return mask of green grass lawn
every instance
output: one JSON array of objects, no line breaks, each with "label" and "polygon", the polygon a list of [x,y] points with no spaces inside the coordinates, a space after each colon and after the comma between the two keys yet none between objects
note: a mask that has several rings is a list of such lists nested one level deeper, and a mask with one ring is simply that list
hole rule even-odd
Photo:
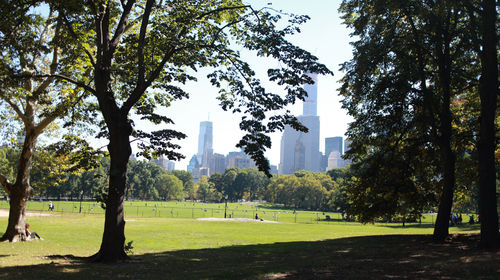
[{"label": "green grass lawn", "polygon": [[[273,221],[288,223],[321,223],[342,222],[342,217],[340,213],[317,211],[308,211],[288,209],[277,209],[269,205],[259,205],[240,203],[227,203],[227,209],[223,203],[178,202],[172,201],[165,202],[159,201],[124,201],[125,213],[128,218],[146,217],[157,218],[155,217],[171,218],[190,219],[213,217],[222,218],[226,213],[227,217],[238,218],[254,218],[256,213],[263,219]],[[79,213],[85,215],[95,215],[104,214],[104,210],[100,207],[99,203],[85,201],[81,203],[78,201],[55,201],[55,208],[54,212],[63,215]],[[48,213],[48,201],[43,201],[33,200],[28,202],[27,207],[28,211],[36,211]],[[433,224],[435,220],[435,215],[424,215],[423,219],[419,222],[426,224]],[[8,201],[0,200],[0,209],[9,209]],[[332,221],[325,221],[328,215]]]},{"label": "green grass lawn", "polygon": [[[132,261],[113,265],[93,264],[67,256],[89,256],[98,251],[102,235],[104,215],[87,215],[55,212],[53,216],[27,217],[32,230],[37,232],[45,239],[41,241],[10,243],[0,243],[0,279],[109,279],[114,278],[135,279],[323,279],[339,278],[344,279],[403,277],[415,278],[496,279],[500,277],[500,256],[496,253],[483,252],[475,249],[478,226],[452,227],[452,233],[474,234],[470,236],[459,235],[446,244],[433,244],[430,239],[432,224],[413,224],[404,228],[397,224],[361,225],[357,223],[278,223],[223,221],[201,221],[190,218],[186,219],[154,217],[127,216],[126,233],[127,241],[133,241]],[[0,218],[0,235],[6,227],[7,218]]]}]

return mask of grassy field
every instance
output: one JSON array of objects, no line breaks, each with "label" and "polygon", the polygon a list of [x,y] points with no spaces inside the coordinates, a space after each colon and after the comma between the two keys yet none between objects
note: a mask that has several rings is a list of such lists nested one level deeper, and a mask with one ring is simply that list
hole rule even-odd
[{"label": "grassy field", "polygon": [[[124,203],[126,216],[132,218],[140,217],[145,218],[149,217],[154,218],[158,217],[171,218],[191,219],[212,217],[223,218],[225,213],[227,217],[236,218],[254,218],[256,213],[264,220],[289,223],[321,223],[342,222],[342,217],[340,213],[315,211],[307,211],[288,209],[277,209],[269,205],[260,205],[244,203],[228,203],[226,208],[224,203],[175,202],[175,201],[164,202],[144,201],[127,201]],[[55,207],[54,212],[62,215],[80,213],[78,214],[89,215],[104,214],[104,211],[98,203],[92,202],[66,201],[54,201]],[[53,213],[48,211],[48,201],[35,201],[28,202],[27,210],[48,213]],[[435,215],[424,215],[424,217],[420,222],[426,224],[433,224],[435,219]],[[9,209],[8,201],[0,200],[0,209]],[[331,220],[326,222],[327,215]]]},{"label": "grassy field", "polygon": [[[279,223],[224,221],[200,221],[192,218],[184,219],[127,215],[126,236],[134,245],[131,261],[112,265],[90,264],[85,261],[71,256],[89,256],[99,249],[104,221],[103,215],[85,215],[67,212],[56,212],[48,216],[28,216],[32,231],[38,232],[45,240],[19,243],[0,243],[0,279],[124,279],[316,279],[405,278],[500,279],[500,254],[476,250],[478,226],[453,227],[452,231],[458,234],[446,244],[435,244],[431,242],[432,225],[428,223],[411,225],[404,228],[397,224],[361,225],[357,223],[326,222],[316,223]],[[7,218],[0,218],[0,235],[6,227]]]}]

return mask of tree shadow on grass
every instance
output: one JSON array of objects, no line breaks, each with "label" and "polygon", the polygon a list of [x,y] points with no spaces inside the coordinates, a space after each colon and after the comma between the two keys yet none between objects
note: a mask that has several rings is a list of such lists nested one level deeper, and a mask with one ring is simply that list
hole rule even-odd
[{"label": "tree shadow on grass", "polygon": [[387,223],[383,224],[376,224],[383,227],[394,228],[399,228],[397,229],[406,228],[434,228],[434,225],[429,223],[423,223],[421,224],[417,223],[413,223],[405,224],[405,226],[404,226],[400,223]]},{"label": "tree shadow on grass", "polygon": [[269,244],[233,246],[211,249],[184,250],[153,253],[133,256],[131,261],[114,264],[90,264],[80,259],[69,256],[51,256],[52,263],[32,266],[0,268],[0,279],[93,279],[385,279],[389,278],[402,279],[500,279],[500,252],[487,252],[476,249],[478,235],[454,235],[445,243],[439,244],[431,242],[431,235],[388,235],[377,236],[354,237],[312,242],[293,242]]},{"label": "tree shadow on grass", "polygon": [[[387,223],[389,224],[381,224],[382,227],[395,228],[402,229],[400,228],[434,228],[434,225],[429,223],[421,223],[423,224],[415,223],[407,224],[403,227],[402,224],[391,224]],[[462,225],[454,226],[450,226],[450,229],[457,229],[464,232],[471,231],[479,231],[480,229],[480,224],[471,224],[473,225],[467,224],[460,224]]]}]

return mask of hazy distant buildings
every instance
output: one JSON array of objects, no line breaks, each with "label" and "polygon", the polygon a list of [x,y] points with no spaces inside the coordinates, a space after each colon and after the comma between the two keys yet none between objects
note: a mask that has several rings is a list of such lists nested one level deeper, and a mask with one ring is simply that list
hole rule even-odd
[{"label": "hazy distant buildings", "polygon": [[325,141],[325,157],[327,157],[327,163],[326,171],[337,168],[346,168],[350,161],[342,159],[342,155],[349,150],[350,141],[346,140],[344,142],[341,136],[336,137],[326,138]]},{"label": "hazy distant buildings", "polygon": [[216,153],[214,153],[211,160],[210,171],[211,174],[216,173],[214,172],[224,173],[226,168],[226,158],[224,155]]},{"label": "hazy distant buildings", "polygon": [[279,174],[291,174],[298,170],[304,169],[308,171],[316,172],[321,171],[321,153],[319,152],[320,124],[319,116],[317,116],[317,74],[309,74],[314,81],[314,84],[304,86],[304,89],[307,91],[308,95],[303,104],[303,115],[299,116],[298,120],[309,129],[307,133],[295,131],[291,126],[286,126],[281,140],[280,157]]},{"label": "hazy distant buildings", "polygon": [[161,156],[157,159],[152,159],[152,162],[164,169],[170,171],[175,169],[175,162],[166,159],[162,156]]},{"label": "hazy distant buildings", "polygon": [[246,168],[255,168],[256,166],[255,162],[247,155],[243,151],[233,152],[229,152],[227,156],[213,152],[213,124],[209,121],[200,122],[200,129],[198,143],[198,153],[192,157],[187,168],[188,171],[192,172],[193,176],[196,182],[202,176],[209,176],[217,172],[224,173],[227,168],[232,167],[237,167],[241,169]]},{"label": "hazy distant buildings", "polygon": [[187,167],[187,171],[192,172],[196,169],[200,167],[199,166],[198,160],[196,155],[193,155],[189,162],[188,166]]},{"label": "hazy distant buildings", "polygon": [[344,161],[341,156],[341,154],[337,151],[333,151],[329,154],[328,159],[328,164],[326,169],[327,171],[333,169],[339,168],[343,168],[344,166]]},{"label": "hazy distant buildings", "polygon": [[338,137],[333,137],[325,138],[325,155],[328,156],[329,156],[331,152],[336,151],[341,155],[343,154],[343,140],[341,136],[336,136]]},{"label": "hazy distant buildings", "polygon": [[275,165],[270,165],[270,173],[273,174],[278,174],[278,167]]},{"label": "hazy distant buildings", "polygon": [[226,161],[226,168],[235,167],[242,169],[247,168],[256,168],[256,165],[254,161],[247,155],[242,151],[238,152],[229,152]]}]

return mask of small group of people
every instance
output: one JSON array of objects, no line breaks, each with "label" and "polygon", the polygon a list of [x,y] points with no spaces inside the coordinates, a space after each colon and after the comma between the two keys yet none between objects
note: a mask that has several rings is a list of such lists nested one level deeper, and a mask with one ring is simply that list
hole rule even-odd
[{"label": "small group of people", "polygon": [[451,214],[450,217],[450,225],[452,226],[456,225],[460,225],[462,222],[462,214]]},{"label": "small group of people", "polygon": [[43,240],[43,238],[42,238],[35,232],[30,232],[29,228],[31,224],[27,223],[25,225],[25,234],[28,240],[32,239],[36,239],[37,238],[41,240]]}]

